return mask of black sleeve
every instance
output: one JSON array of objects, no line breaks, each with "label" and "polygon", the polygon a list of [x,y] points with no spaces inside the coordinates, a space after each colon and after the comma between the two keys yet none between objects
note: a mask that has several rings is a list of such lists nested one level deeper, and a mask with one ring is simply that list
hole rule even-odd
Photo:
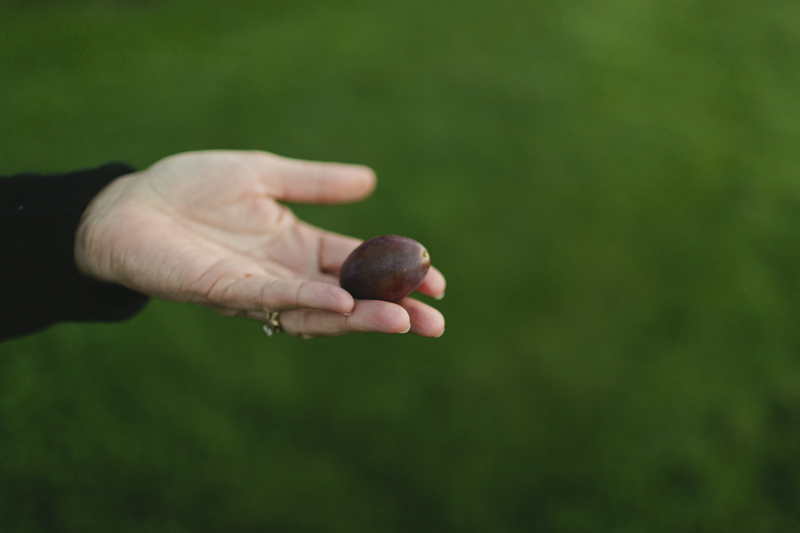
[{"label": "black sleeve", "polygon": [[58,322],[73,321],[120,321],[131,317],[143,308],[149,298],[144,295],[118,285],[102,283],[90,280],[80,274],[74,261],[74,245],[75,233],[83,212],[94,196],[107,184],[116,178],[134,171],[133,167],[115,162],[95,169],[57,175],[21,175],[0,179],[0,296],[0,341],[38,331]]}]

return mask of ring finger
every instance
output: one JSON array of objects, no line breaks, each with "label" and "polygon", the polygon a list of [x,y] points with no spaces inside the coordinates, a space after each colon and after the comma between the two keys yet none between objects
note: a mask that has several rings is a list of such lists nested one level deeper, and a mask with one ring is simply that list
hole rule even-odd
[{"label": "ring finger", "polygon": [[393,303],[371,300],[356,300],[353,311],[349,316],[329,311],[313,309],[301,309],[285,311],[280,314],[280,322],[282,329],[290,335],[308,338],[312,337],[341,335],[352,332],[406,333],[410,328],[410,318],[408,312],[401,306]]}]

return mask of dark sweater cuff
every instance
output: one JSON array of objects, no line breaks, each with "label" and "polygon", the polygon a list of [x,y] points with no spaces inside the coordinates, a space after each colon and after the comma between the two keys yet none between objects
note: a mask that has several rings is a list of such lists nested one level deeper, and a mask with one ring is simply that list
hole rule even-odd
[{"label": "dark sweater cuff", "polygon": [[74,258],[75,234],[83,212],[97,193],[116,178],[136,170],[123,163],[113,163],[94,169],[58,175],[24,175],[0,179],[0,284],[3,296],[0,305],[6,318],[0,322],[0,340],[38,331],[58,322],[73,321],[119,321],[132,317],[144,307],[148,299],[145,295],[118,285],[102,283],[87,279],[78,271]]}]

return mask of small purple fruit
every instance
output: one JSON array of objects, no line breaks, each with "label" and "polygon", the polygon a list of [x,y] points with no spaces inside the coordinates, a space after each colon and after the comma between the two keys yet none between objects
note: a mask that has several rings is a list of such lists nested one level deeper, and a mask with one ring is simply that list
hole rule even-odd
[{"label": "small purple fruit", "polygon": [[383,235],[365,241],[352,252],[343,263],[339,275],[340,285],[356,299],[381,300],[395,302],[410,294],[423,282],[430,267],[430,255],[421,244],[410,238],[394,235]]}]

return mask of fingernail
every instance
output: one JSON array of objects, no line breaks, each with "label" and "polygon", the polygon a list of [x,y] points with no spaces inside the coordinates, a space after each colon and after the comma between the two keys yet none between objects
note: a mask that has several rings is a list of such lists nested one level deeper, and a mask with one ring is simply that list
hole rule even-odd
[{"label": "fingernail", "polygon": [[411,325],[410,322],[408,326],[404,331],[400,332],[404,334],[409,332],[411,328]]},{"label": "fingernail", "polygon": [[343,313],[344,316],[348,316],[348,317],[352,315],[352,311],[351,313]]},{"label": "fingernail", "polygon": [[444,328],[443,328],[439,335],[436,336],[436,338],[437,338],[441,337],[444,333],[445,329],[444,331]]},{"label": "fingernail", "polygon": [[436,298],[434,299],[441,300],[444,298],[445,294],[443,291],[440,295],[434,297]]}]

